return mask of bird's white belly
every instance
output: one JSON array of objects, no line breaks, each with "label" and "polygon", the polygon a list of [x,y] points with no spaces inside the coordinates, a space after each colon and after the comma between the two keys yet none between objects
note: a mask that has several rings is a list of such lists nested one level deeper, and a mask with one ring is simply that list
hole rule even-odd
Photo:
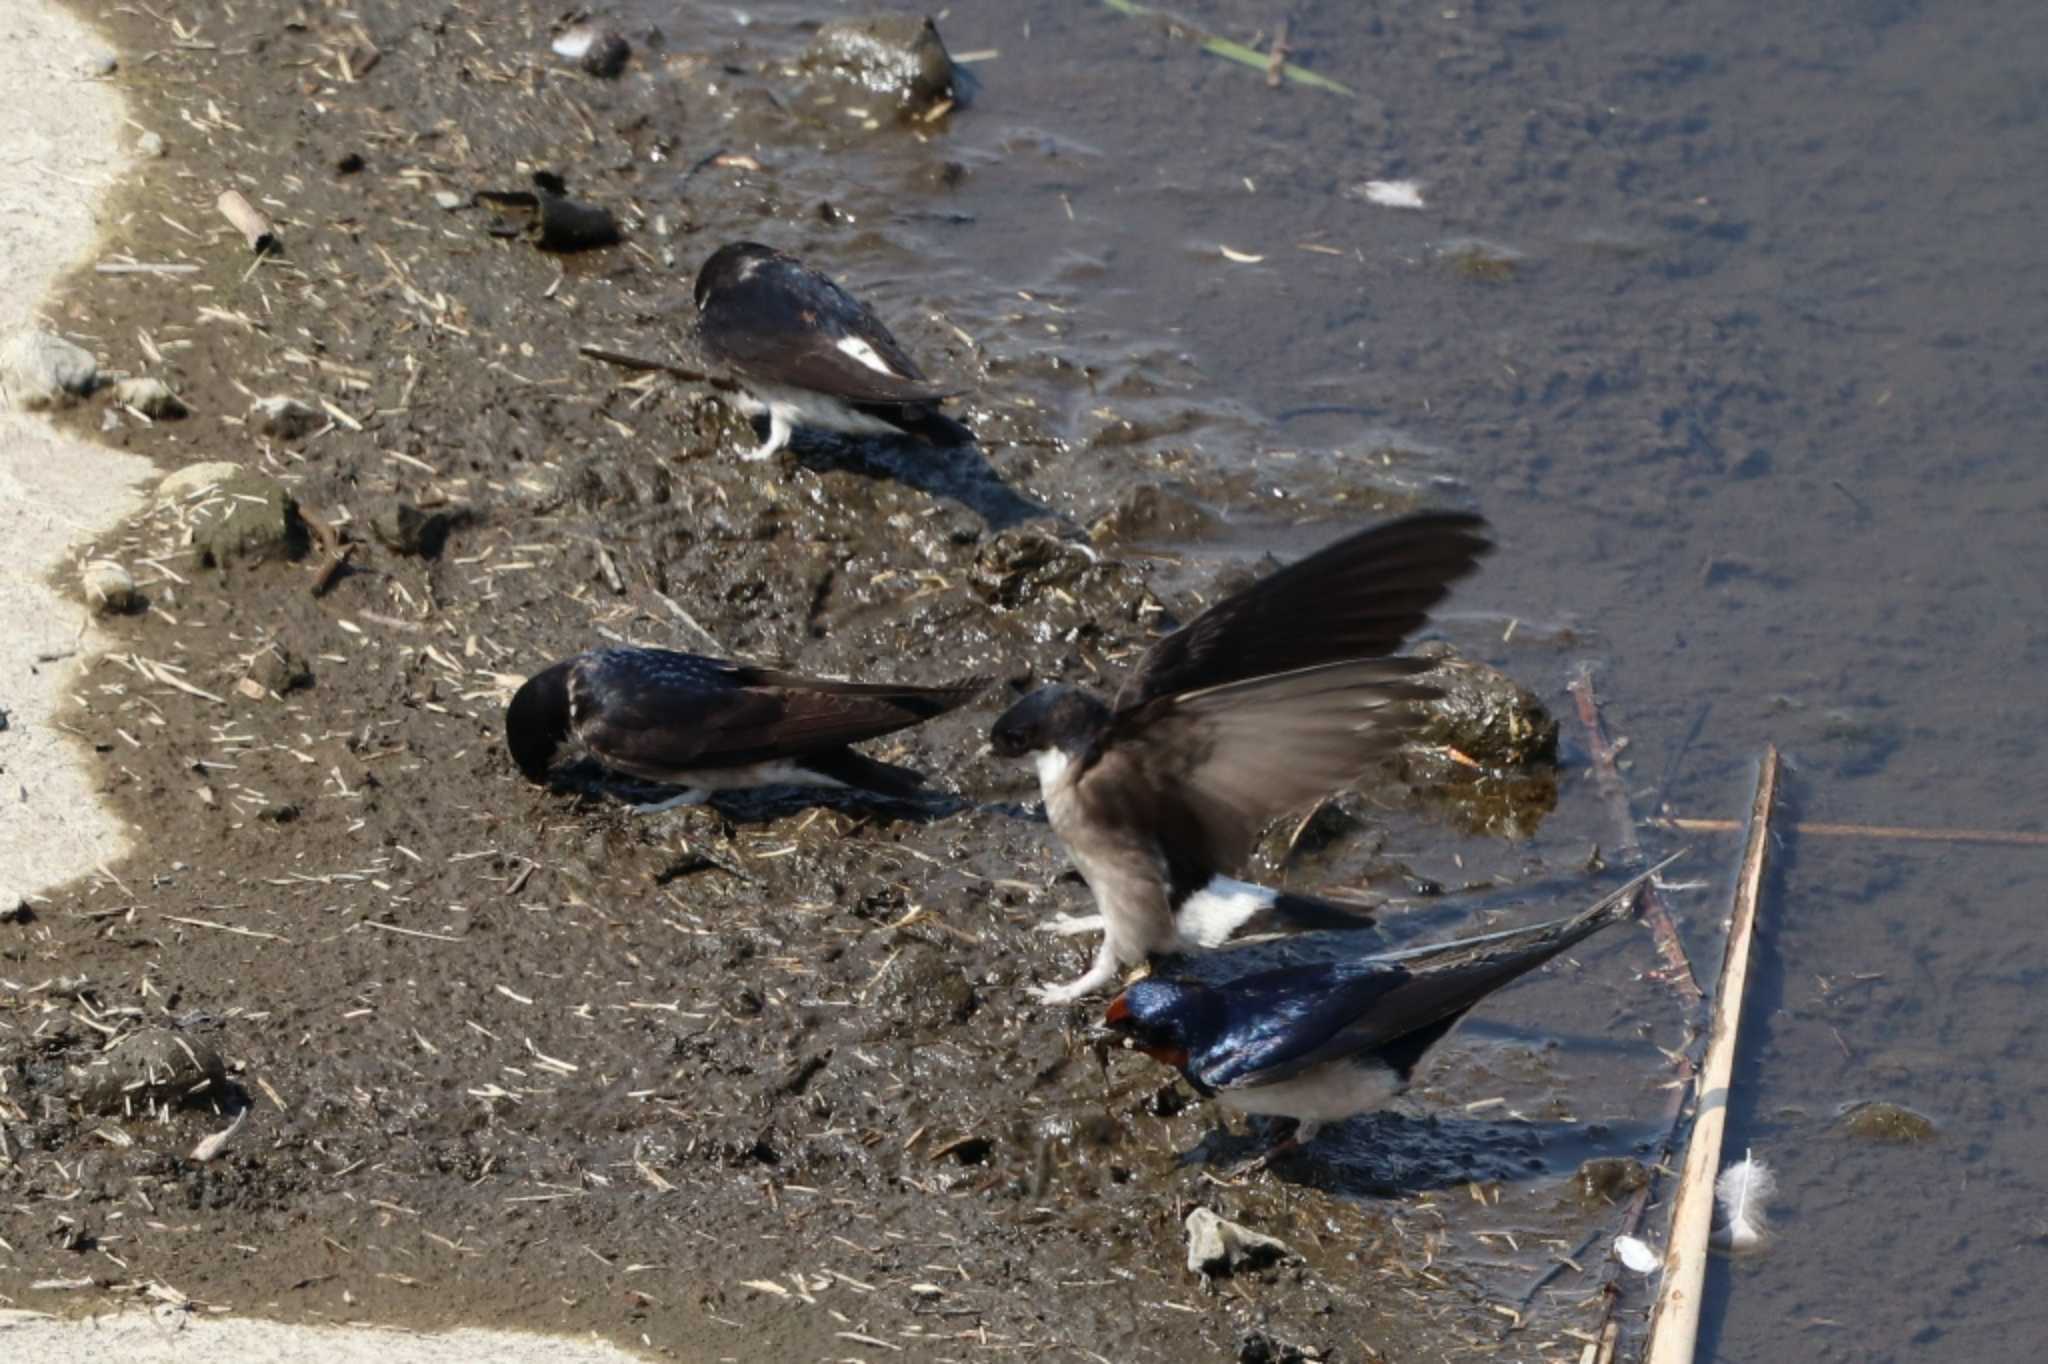
[{"label": "bird's white belly", "polygon": [[749,416],[765,411],[792,427],[801,427],[859,435],[900,434],[900,428],[882,419],[857,410],[841,399],[811,390],[768,384],[749,384],[748,402],[741,407]]},{"label": "bird's white belly", "polygon": [[646,773],[647,779],[708,791],[730,790],[779,785],[793,785],[823,787],[841,787],[845,784],[785,759],[743,766],[724,768],[693,768],[667,773]]},{"label": "bird's white belly", "polygon": [[1404,1088],[1396,1071],[1377,1061],[1358,1062],[1348,1058],[1327,1063],[1279,1082],[1221,1091],[1216,1097],[1222,1105],[1242,1113],[1297,1118],[1308,1124],[1337,1121],[1380,1109]]}]

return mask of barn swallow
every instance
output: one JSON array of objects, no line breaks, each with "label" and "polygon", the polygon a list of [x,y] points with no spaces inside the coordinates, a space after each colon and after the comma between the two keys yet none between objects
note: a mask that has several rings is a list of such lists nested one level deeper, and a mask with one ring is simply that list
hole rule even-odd
[{"label": "barn swallow", "polygon": [[1481,518],[1463,513],[1424,513],[1357,532],[1223,600],[1148,648],[1111,703],[1075,686],[1044,687],[1012,705],[990,731],[996,756],[1034,759],[1049,822],[1093,891],[1099,915],[1048,924],[1051,932],[1105,931],[1093,963],[1081,978],[1036,992],[1044,1003],[1065,1003],[1111,983],[1121,968],[1157,952],[1214,946],[1262,918],[1281,928],[1319,927],[1314,902],[1232,880],[1264,824],[1279,813],[1352,784],[1404,741],[1420,719],[1416,705],[1438,694],[1413,679],[1429,662],[1389,656],[1490,547]]},{"label": "barn swallow", "polygon": [[1322,1124],[1377,1110],[1407,1087],[1420,1061],[1477,1002],[1603,929],[1633,917],[1638,891],[1682,853],[1666,859],[1573,917],[1421,947],[1267,970],[1210,983],[1150,976],[1131,984],[1108,1005],[1104,1025],[1139,1049],[1181,1072],[1197,1092],[1235,1111],[1294,1119],[1294,1129],[1280,1147],[1307,1144]]},{"label": "barn swallow", "polygon": [[938,446],[972,443],[971,431],[937,411],[937,404],[958,392],[933,385],[872,311],[829,278],[787,255],[755,242],[723,245],[703,263],[695,283],[698,339],[708,356],[734,373],[743,388],[742,410],[750,417],[767,413],[770,432],[762,445],[742,458],[760,460],[783,448],[798,425],[857,435],[912,434]]},{"label": "barn swallow", "polygon": [[983,677],[937,687],[866,684],[808,678],[703,656],[654,648],[609,646],[554,664],[526,681],[515,694],[505,716],[508,748],[524,776],[545,784],[557,749],[571,736],[605,767],[640,780],[687,788],[680,796],[641,808],[644,812],[700,803],[719,790],[786,784],[854,788],[898,798],[918,793],[919,774],[865,757],[847,746],[915,725],[959,707],[986,687]]}]

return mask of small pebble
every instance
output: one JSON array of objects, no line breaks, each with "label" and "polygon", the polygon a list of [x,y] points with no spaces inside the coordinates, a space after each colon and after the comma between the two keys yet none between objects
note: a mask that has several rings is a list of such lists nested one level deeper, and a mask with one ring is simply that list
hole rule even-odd
[{"label": "small pebble", "polygon": [[148,131],[141,134],[136,143],[137,154],[146,159],[155,159],[163,157],[166,153],[166,145],[161,135],[153,131]]},{"label": "small pebble", "polygon": [[101,79],[112,75],[118,70],[118,59],[115,53],[103,49],[85,53],[76,60],[75,71],[79,76],[89,79]]},{"label": "small pebble", "polygon": [[131,575],[125,567],[115,561],[102,559],[86,562],[81,573],[82,583],[87,601],[103,614],[119,614],[133,611],[142,604],[141,596]]},{"label": "small pebble", "polygon": [[187,415],[188,409],[164,381],[153,377],[133,377],[116,383],[113,391],[116,402],[134,408],[152,419],[175,418]]},{"label": "small pebble", "polygon": [[285,396],[272,396],[257,401],[249,410],[248,419],[250,427],[260,434],[283,440],[295,440],[308,434],[321,424],[323,418],[315,409],[296,399]]}]

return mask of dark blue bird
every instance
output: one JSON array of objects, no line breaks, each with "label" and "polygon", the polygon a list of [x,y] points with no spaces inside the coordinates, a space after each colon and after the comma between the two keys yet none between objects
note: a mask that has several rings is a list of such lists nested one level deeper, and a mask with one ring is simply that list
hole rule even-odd
[{"label": "dark blue bird", "polygon": [[855,435],[911,434],[941,446],[971,443],[971,431],[937,411],[937,404],[958,391],[933,385],[876,316],[835,282],[792,257],[756,242],[735,242],[718,248],[701,267],[694,286],[697,337],[707,356],[733,373],[746,393],[742,408],[750,416],[768,415],[769,433],[763,444],[743,457],[762,460],[786,445],[795,427],[811,427]]},{"label": "dark blue bird", "polygon": [[514,696],[505,716],[508,747],[521,772],[536,783],[546,783],[559,748],[572,737],[606,768],[645,781],[689,789],[650,810],[700,802],[719,790],[783,784],[857,788],[890,796],[916,795],[923,782],[917,773],[860,755],[847,746],[906,728],[966,704],[988,684],[982,677],[938,687],[856,683],[812,678],[659,648],[613,647],[590,651],[555,664],[525,681]]},{"label": "dark blue bird", "polygon": [[1578,915],[1530,926],[1392,952],[1267,970],[1209,984],[1183,979],[1148,977],[1129,986],[1108,1006],[1104,1023],[1138,1049],[1179,1070],[1198,1092],[1235,1111],[1293,1119],[1296,1127],[1277,1149],[1312,1141],[1318,1125],[1377,1110],[1405,1089],[1422,1059],[1482,999],[1599,931],[1633,917],[1637,893],[1676,856],[1636,877]]}]

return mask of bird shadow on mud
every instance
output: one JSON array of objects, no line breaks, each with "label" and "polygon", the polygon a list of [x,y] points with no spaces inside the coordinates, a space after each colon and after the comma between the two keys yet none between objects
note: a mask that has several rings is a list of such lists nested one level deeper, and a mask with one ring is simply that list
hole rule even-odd
[{"label": "bird shadow on mud", "polygon": [[790,441],[800,463],[813,471],[842,470],[876,478],[888,478],[932,497],[956,502],[982,518],[991,530],[999,531],[1035,520],[1058,516],[1053,509],[1016,491],[1000,477],[976,443],[937,446],[906,437],[849,438],[801,431]]},{"label": "bird shadow on mud", "polygon": [[[1275,1179],[1347,1198],[1386,1198],[1426,1190],[1462,1187],[1475,1182],[1512,1182],[1563,1175],[1599,1156],[1642,1156],[1658,1138],[1655,1124],[1630,1121],[1554,1122],[1495,1120],[1382,1112],[1325,1126],[1308,1145],[1274,1154],[1266,1168]],[[1272,1135],[1255,1119],[1252,1131],[1241,1135],[1216,1127],[1180,1159],[1185,1163],[1230,1168],[1256,1158],[1272,1144]]]}]

